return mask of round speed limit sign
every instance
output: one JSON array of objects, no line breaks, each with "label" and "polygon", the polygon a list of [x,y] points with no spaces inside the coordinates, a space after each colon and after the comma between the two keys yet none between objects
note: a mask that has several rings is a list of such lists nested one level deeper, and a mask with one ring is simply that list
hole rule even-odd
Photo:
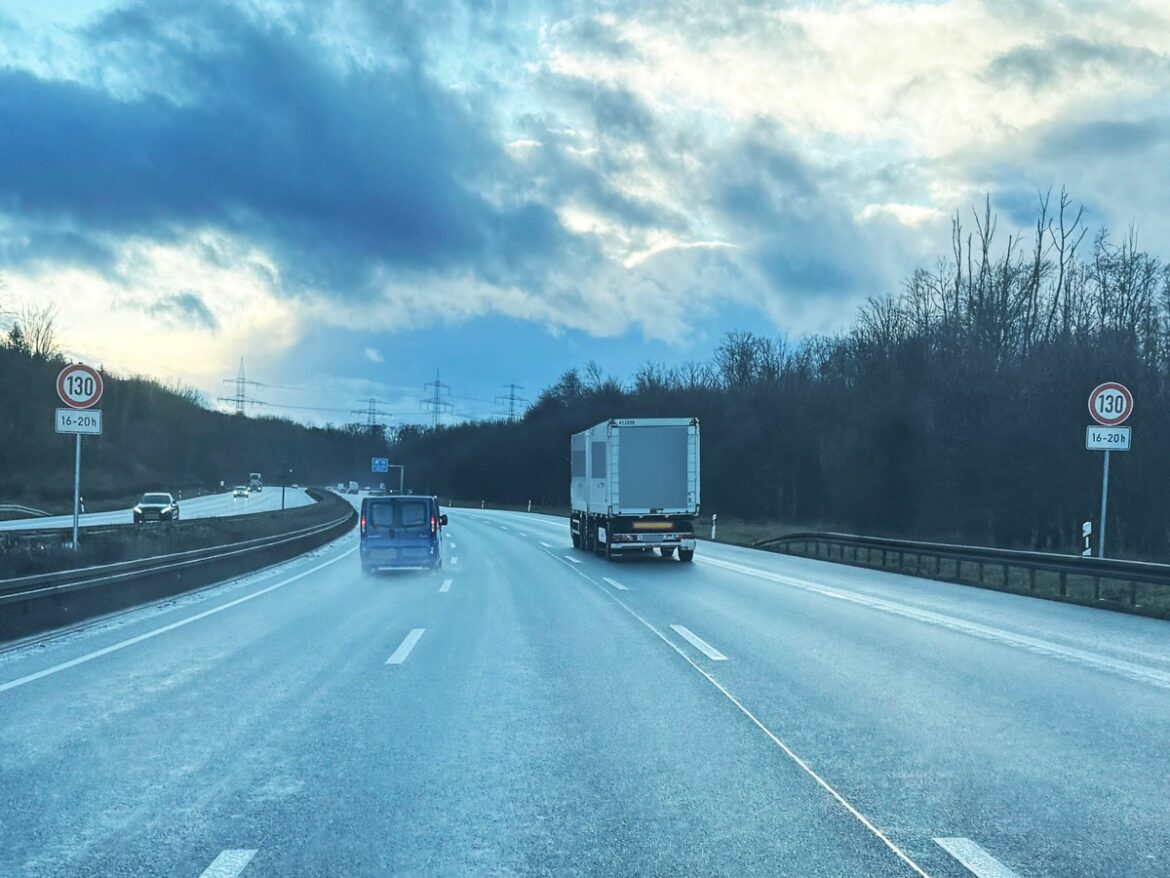
[{"label": "round speed limit sign", "polygon": [[1127,420],[1133,412],[1133,396],[1128,388],[1118,382],[1106,382],[1096,387],[1090,395],[1088,405],[1092,418],[1103,426],[1116,426]]},{"label": "round speed limit sign", "polygon": [[103,392],[103,383],[101,375],[97,370],[82,364],[74,364],[65,367],[59,374],[57,381],[57,390],[60,398],[68,406],[78,409],[91,408],[99,402]]}]

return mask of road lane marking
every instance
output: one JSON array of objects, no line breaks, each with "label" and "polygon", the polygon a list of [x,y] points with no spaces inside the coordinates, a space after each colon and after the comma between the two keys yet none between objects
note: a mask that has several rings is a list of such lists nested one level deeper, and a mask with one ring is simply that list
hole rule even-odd
[{"label": "road lane marking", "polygon": [[540,545],[544,547],[549,549],[553,548],[553,546],[543,541],[540,541]]},{"label": "road lane marking", "polygon": [[389,665],[394,664],[396,665],[401,664],[406,660],[426,629],[420,628],[415,628],[408,634],[404,640],[391,656],[387,660],[385,664]]},{"label": "road lane marking", "polygon": [[976,843],[967,838],[958,837],[954,838],[934,838],[935,842],[978,878],[1019,878],[1016,872],[1005,866],[989,854]]},{"label": "road lane marking", "polygon": [[527,538],[528,536],[526,533],[522,532],[517,532],[519,536],[523,538]]},{"label": "road lane marking", "polygon": [[442,584],[439,590],[442,593],[448,592],[452,584],[453,579],[445,579]]},{"label": "road lane marking", "polygon": [[603,577],[603,580],[610,585],[615,588],[622,591],[628,591],[627,587],[613,579],[609,577]]},{"label": "road lane marking", "polygon": [[236,878],[246,867],[255,855],[258,850],[234,849],[222,851],[210,865],[201,873],[200,878]]},{"label": "road lane marking", "polygon": [[450,562],[452,566],[456,565],[458,562],[458,556],[453,556]]},{"label": "road lane marking", "polygon": [[677,624],[672,624],[670,627],[693,646],[713,661],[726,661],[727,657],[718,650],[696,635],[684,626]]},{"label": "road lane marking", "polygon": [[707,557],[696,557],[699,562],[769,581],[791,586],[827,597],[950,629],[971,636],[1019,647],[1032,652],[1114,673],[1141,682],[1170,689],[1170,673],[1124,660],[1116,659],[1041,639],[903,604],[832,587],[817,585],[811,581]]},{"label": "road lane marking", "polygon": [[582,562],[578,559],[568,555],[565,555],[564,558],[568,561],[574,564],[581,564]]},{"label": "road lane marking", "polygon": [[306,571],[237,599],[186,618],[84,655],[0,685],[0,693],[19,687],[34,681],[123,649],[223,611],[295,582],[337,562],[357,551],[357,545],[336,557],[313,567]]},{"label": "road lane marking", "polygon": [[733,694],[710,673],[702,667],[653,624],[647,620],[615,594],[607,590],[583,571],[570,567],[571,570],[601,591],[661,640],[683,660],[702,676],[769,739],[776,746],[884,845],[890,851],[920,878],[931,877],[907,854],[785,743],[772,731]]}]

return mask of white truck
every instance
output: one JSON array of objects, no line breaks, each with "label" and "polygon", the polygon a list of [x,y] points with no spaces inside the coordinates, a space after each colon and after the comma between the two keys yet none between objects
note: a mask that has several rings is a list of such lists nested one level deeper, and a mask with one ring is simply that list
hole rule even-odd
[{"label": "white truck", "polygon": [[700,434],[698,418],[637,418],[608,420],[571,437],[570,456],[571,539],[575,547],[612,559],[624,554],[658,552],[664,557],[671,557],[677,549],[680,560],[691,562],[695,548],[694,521],[699,512],[700,490]]},{"label": "white truck", "polygon": [[249,489],[253,492],[259,492],[263,490],[263,485],[261,473],[257,472],[251,472],[249,475]]}]

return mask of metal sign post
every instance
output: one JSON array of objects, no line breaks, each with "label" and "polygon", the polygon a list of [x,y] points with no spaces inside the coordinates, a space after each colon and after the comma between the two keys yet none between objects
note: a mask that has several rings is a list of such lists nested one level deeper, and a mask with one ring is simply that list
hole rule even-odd
[{"label": "metal sign post", "polygon": [[55,428],[57,433],[73,433],[75,437],[74,482],[72,536],[72,549],[77,550],[79,539],[81,439],[82,434],[100,435],[102,431],[101,411],[93,408],[101,398],[104,386],[101,374],[96,370],[83,364],[72,364],[62,369],[58,376],[56,384],[59,397],[69,408],[55,410]]},{"label": "metal sign post", "polygon": [[1104,450],[1098,549],[1098,557],[1105,558],[1106,532],[1110,455],[1111,451],[1129,451],[1131,446],[1131,428],[1119,426],[1131,416],[1133,408],[1133,396],[1127,387],[1117,382],[1106,382],[1097,386],[1090,395],[1088,405],[1092,417],[1101,427],[1089,426],[1086,431],[1086,450]]}]

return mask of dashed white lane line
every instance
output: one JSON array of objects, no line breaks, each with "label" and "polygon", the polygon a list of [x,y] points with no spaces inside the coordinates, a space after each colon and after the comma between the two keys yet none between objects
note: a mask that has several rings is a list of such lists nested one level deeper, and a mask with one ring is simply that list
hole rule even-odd
[{"label": "dashed white lane line", "polygon": [[356,546],[339,555],[298,574],[234,600],[194,615],[95,651],[0,685],[0,692],[16,688],[67,669],[90,661],[168,632],[246,602],[308,576],[345,558],[357,550]]},{"label": "dashed white lane line", "polygon": [[453,566],[457,564],[459,559],[458,556],[453,556],[451,559],[451,565]]},{"label": "dashed white lane line", "polygon": [[554,547],[550,544],[543,541],[540,541],[540,545],[544,547],[550,549]]},{"label": "dashed white lane line", "polygon": [[935,842],[978,878],[1019,878],[1016,872],[1002,864],[974,842],[967,838],[957,837],[955,838],[934,838]]},{"label": "dashed white lane line", "polygon": [[628,591],[627,587],[613,579],[609,577],[603,577],[603,580],[614,588],[623,591]]},{"label": "dashed white lane line", "polygon": [[200,878],[236,878],[246,867],[255,855],[258,850],[236,849],[223,850],[210,865],[201,873]]},{"label": "dashed white lane line", "polygon": [[564,558],[568,561],[574,564],[581,564],[582,562],[578,559],[568,555],[565,555]]},{"label": "dashed white lane line", "polygon": [[450,542],[450,547],[452,548],[456,548],[456,544],[453,540],[451,541]]},{"label": "dashed white lane line", "polygon": [[523,532],[517,532],[519,536],[523,538],[527,538],[527,534]]},{"label": "dashed white lane line", "polygon": [[394,664],[402,664],[406,660],[426,629],[419,628],[415,628],[408,634],[404,640],[391,656],[387,660],[385,664],[389,665]]},{"label": "dashed white lane line", "polygon": [[445,579],[439,589],[440,593],[444,593],[449,591],[453,581],[452,579]]},{"label": "dashed white lane line", "polygon": [[599,589],[668,646],[685,662],[704,678],[790,759],[881,842],[919,878],[931,877],[904,851],[873,823],[772,731],[711,673],[700,665],[671,639],[612,592],[607,591],[595,580],[582,571],[571,568],[578,575]]},{"label": "dashed white lane line", "polygon": [[670,627],[693,646],[713,661],[726,661],[727,657],[719,651],[685,627],[677,624],[672,624]]}]

